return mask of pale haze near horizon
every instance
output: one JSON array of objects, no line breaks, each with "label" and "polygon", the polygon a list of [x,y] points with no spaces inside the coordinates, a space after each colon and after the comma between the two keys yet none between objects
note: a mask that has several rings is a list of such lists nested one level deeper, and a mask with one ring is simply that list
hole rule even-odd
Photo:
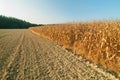
[{"label": "pale haze near horizon", "polygon": [[0,0],[0,15],[2,15],[14,17],[28,21],[32,23],[43,24],[51,24],[58,23],[73,22],[86,21],[93,20],[110,19],[119,19],[120,17],[120,0],[98,0],[100,1],[96,0]]}]

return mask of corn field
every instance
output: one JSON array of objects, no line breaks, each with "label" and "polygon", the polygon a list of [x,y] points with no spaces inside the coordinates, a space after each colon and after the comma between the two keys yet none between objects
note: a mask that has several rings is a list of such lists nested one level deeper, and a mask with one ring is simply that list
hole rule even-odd
[{"label": "corn field", "polygon": [[73,23],[63,24],[49,25],[41,27],[34,27],[28,28],[32,31],[40,35],[41,36],[54,41],[60,45],[73,52],[76,54],[80,55],[93,62],[97,64],[103,65],[105,67],[110,69],[119,74],[120,74],[120,21],[92,21],[94,22],[89,22]]}]

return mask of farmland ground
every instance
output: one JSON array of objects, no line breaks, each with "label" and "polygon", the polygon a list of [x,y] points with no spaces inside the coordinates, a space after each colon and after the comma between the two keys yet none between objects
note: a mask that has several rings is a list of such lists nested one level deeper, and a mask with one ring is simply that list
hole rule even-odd
[{"label": "farmland ground", "polygon": [[79,55],[79,57],[59,46],[51,41],[48,40],[31,33],[29,30],[25,29],[18,30],[20,29],[7,30],[1,29],[0,32],[0,80],[117,80],[114,75],[111,74],[106,72],[101,68],[99,68],[94,64],[90,63],[81,57]]}]

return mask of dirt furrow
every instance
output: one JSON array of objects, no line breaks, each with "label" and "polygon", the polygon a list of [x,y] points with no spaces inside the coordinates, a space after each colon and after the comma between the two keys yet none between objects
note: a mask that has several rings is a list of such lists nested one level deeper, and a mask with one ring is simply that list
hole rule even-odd
[{"label": "dirt furrow", "polygon": [[7,68],[5,69],[4,70],[1,80],[4,80],[8,77],[6,76],[8,73],[8,71],[11,65],[15,59],[16,55],[19,53],[19,49],[22,44],[22,43],[24,36],[25,35],[22,35],[18,45],[17,46],[15,52],[12,54],[11,55],[8,60],[10,62],[7,64]]},{"label": "dirt furrow", "polygon": [[[3,49],[0,51],[1,54],[0,54],[0,80],[8,64],[9,64],[9,58],[14,53],[15,50],[14,49],[16,49],[17,46],[16,44],[19,44],[15,42],[18,41],[18,39],[21,34],[19,33],[19,34],[14,34],[14,32],[10,33],[7,37],[5,37],[2,40],[0,39],[0,42],[3,42],[3,43],[1,43],[0,48]],[[5,30],[6,31],[6,30]],[[9,33],[9,32],[8,33]],[[16,35],[17,35],[17,36]],[[16,36],[16,37],[15,37]],[[14,42],[14,43],[13,43]]]}]

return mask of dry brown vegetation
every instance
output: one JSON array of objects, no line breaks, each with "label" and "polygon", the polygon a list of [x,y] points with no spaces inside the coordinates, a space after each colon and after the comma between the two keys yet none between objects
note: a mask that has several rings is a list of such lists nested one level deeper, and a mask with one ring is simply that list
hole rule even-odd
[{"label": "dry brown vegetation", "polygon": [[81,55],[87,59],[93,61],[94,63],[103,65],[103,66],[108,68],[120,74],[120,21],[97,21],[99,22],[76,23],[67,24],[51,25],[46,26],[42,27],[30,28],[30,30],[39,35],[54,41],[68,49],[76,53]]}]

